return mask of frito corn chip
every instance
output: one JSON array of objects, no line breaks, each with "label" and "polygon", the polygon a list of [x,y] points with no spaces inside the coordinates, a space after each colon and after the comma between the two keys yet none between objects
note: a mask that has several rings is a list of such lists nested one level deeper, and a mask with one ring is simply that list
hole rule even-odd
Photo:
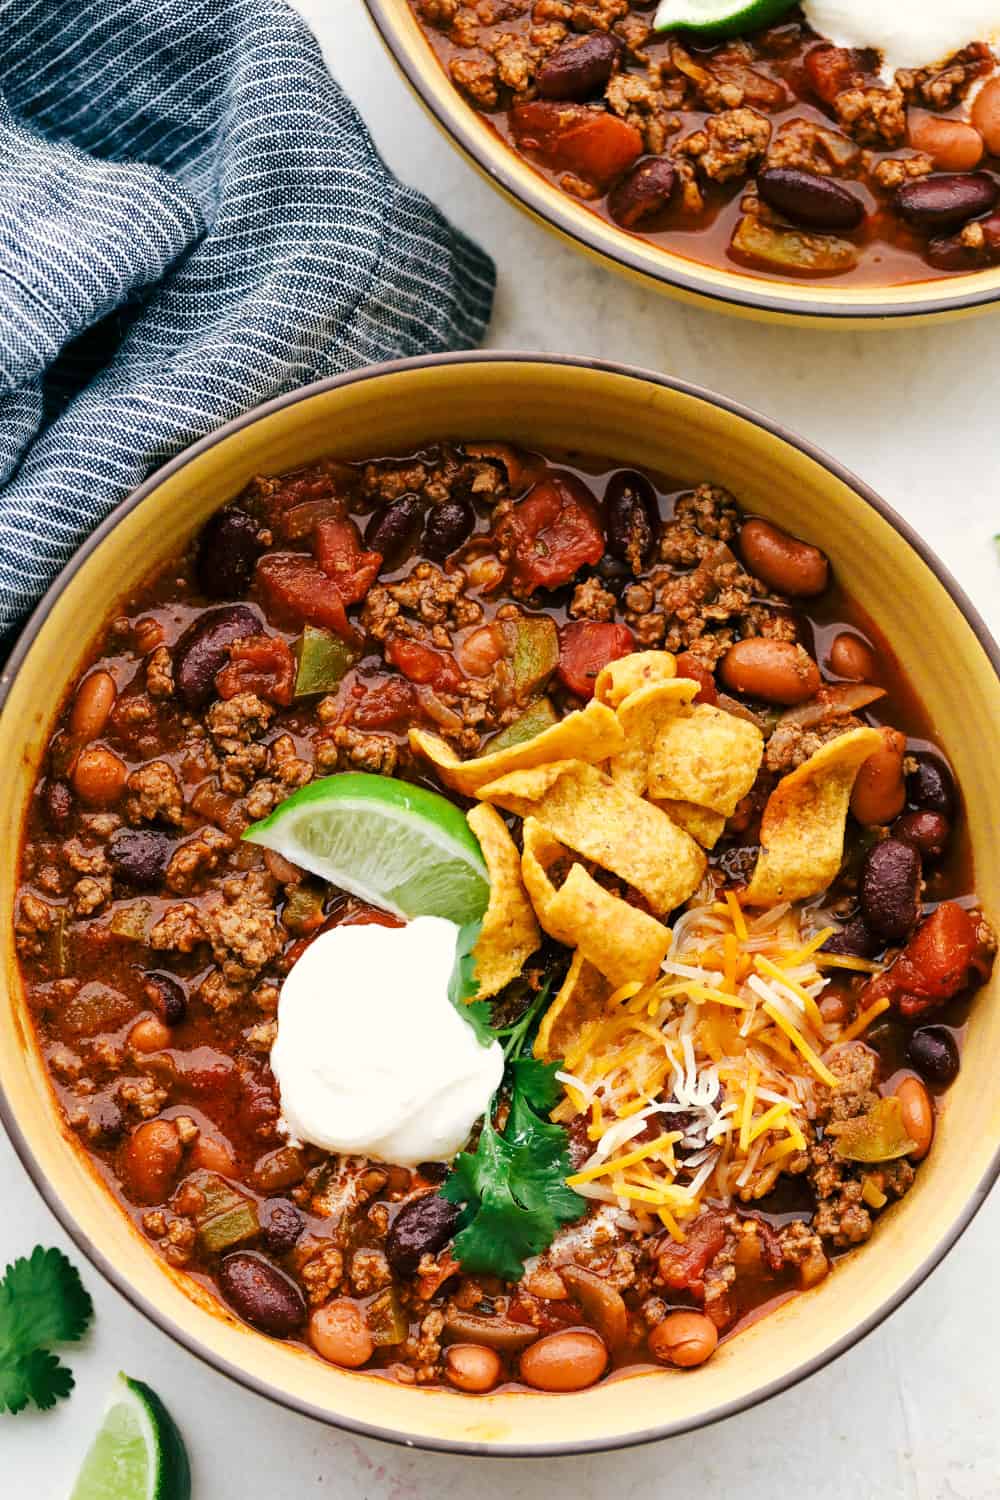
[{"label": "frito corn chip", "polygon": [[600,671],[595,681],[595,698],[612,707],[616,707],[628,696],[639,689],[671,679],[676,676],[676,658],[669,652],[652,650],[632,653],[610,663]]},{"label": "frito corn chip", "polygon": [[712,849],[723,832],[727,820],[725,815],[689,802],[665,799],[656,803],[686,832],[706,850]]},{"label": "frito corn chip", "polygon": [[415,728],[409,731],[409,742],[412,749],[432,763],[442,782],[466,796],[474,797],[480,787],[508,772],[566,759],[599,762],[620,752],[624,745],[624,735],[615,713],[603,703],[593,699],[583,710],[573,712],[532,738],[509,748],[465,761],[460,760],[448,743],[437,735]]},{"label": "frito corn chip", "polygon": [[467,820],[481,847],[490,880],[490,895],[480,934],[473,951],[478,989],[475,999],[490,999],[520,974],[526,961],[540,945],[541,933],[523,883],[519,853],[501,816],[488,804],[479,804],[468,813]]},{"label": "frito corn chip", "polygon": [[837,874],[843,858],[844,831],[851,792],[860,767],[883,743],[875,729],[860,728],[846,732],[825,744],[804,763],[780,781],[767,802],[761,826],[761,853],[744,899],[749,905],[768,906],[805,899],[826,890]]},{"label": "frito corn chip", "polygon": [[693,803],[729,817],[754,783],[763,757],[763,736],[755,725],[709,704],[697,704],[686,712],[665,718],[656,739],[649,772],[649,792],[658,800],[668,799]]},{"label": "frito corn chip", "polygon": [[639,892],[658,915],[672,910],[688,898],[699,885],[707,862],[701,848],[658,807],[622,788],[595,767],[577,759],[515,772],[479,788],[480,797],[524,818],[533,816],[561,843],[618,876]]},{"label": "frito corn chip", "polygon": [[564,1058],[571,1045],[576,1042],[585,1027],[603,1019],[607,1001],[612,992],[607,979],[577,950],[574,955],[562,986],[543,1016],[534,1043],[534,1056],[547,1061]]},{"label": "frito corn chip", "polygon": [[578,951],[607,977],[613,987],[636,980],[646,984],[657,976],[672,940],[669,930],[654,918],[604,890],[579,863],[573,863],[558,890],[549,877],[549,868],[568,857],[565,848],[534,819],[528,816],[523,825],[522,876],[541,925],[554,939]]},{"label": "frito corn chip", "polygon": [[[614,782],[641,797],[647,790],[652,750],[661,729],[668,719],[689,705],[699,690],[699,684],[691,679],[674,678],[641,687],[630,693],[618,705],[617,714],[626,738],[625,748],[609,761],[609,772]],[[643,653],[650,656],[663,655],[667,653]]]}]

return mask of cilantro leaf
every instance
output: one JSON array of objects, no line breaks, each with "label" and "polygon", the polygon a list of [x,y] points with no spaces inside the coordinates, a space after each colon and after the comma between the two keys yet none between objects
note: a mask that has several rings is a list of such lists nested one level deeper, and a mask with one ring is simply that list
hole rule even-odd
[{"label": "cilantro leaf", "polygon": [[488,1047],[496,1038],[490,1024],[491,1008],[487,1002],[473,1000],[479,987],[475,972],[475,962],[473,951],[482,929],[482,921],[474,921],[460,927],[458,933],[455,964],[449,984],[449,999],[462,1016],[473,1028],[480,1043]]},{"label": "cilantro leaf", "polygon": [[47,1349],[50,1344],[80,1340],[93,1315],[93,1304],[75,1268],[59,1249],[36,1247],[29,1258],[20,1258],[8,1267],[0,1285],[0,1411],[19,1412],[31,1402],[46,1410],[73,1388],[73,1374]]}]

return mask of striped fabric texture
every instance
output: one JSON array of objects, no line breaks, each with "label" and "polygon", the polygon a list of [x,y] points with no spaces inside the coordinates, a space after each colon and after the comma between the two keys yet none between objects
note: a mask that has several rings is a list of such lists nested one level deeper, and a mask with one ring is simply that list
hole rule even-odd
[{"label": "striped fabric texture", "polygon": [[395,356],[473,346],[481,340],[491,314],[493,265],[422,197],[390,176],[354,108],[328,74],[310,31],[282,0],[0,0],[0,630],[17,622],[96,523],[160,463],[194,440],[265,399],[313,379]]}]

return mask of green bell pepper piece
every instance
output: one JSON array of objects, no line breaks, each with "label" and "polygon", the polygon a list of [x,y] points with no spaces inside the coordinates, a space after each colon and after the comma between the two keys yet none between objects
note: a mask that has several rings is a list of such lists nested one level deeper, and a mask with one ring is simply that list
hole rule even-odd
[{"label": "green bell pepper piece", "polygon": [[558,716],[549,699],[543,697],[530,704],[520,716],[496,735],[485,748],[484,753],[490,753],[511,748],[533,738],[558,721]]},{"label": "green bell pepper piece", "polygon": [[334,691],[358,657],[357,653],[329,630],[307,625],[295,647],[297,666],[294,696],[298,698]]}]

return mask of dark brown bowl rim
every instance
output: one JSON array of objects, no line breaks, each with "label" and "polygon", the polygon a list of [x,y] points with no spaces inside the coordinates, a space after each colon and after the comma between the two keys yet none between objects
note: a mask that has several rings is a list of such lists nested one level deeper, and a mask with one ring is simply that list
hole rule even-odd
[{"label": "dark brown bowl rim", "polygon": [[[436,91],[411,76],[391,12],[407,0],[364,0],[374,26],[402,76],[440,127],[467,158],[517,204],[559,234],[584,247],[607,264],[621,267],[650,283],[675,287],[706,302],[803,319],[813,318],[832,322],[913,320],[940,314],[955,314],[989,306],[1000,299],[1000,279],[994,289],[975,292],[931,295],[903,307],[892,301],[851,305],[818,296],[807,304],[765,289],[773,284],[747,277],[747,287],[723,291],[703,280],[697,269],[697,263],[663,250],[661,270],[653,269],[625,244],[612,251],[582,230],[570,213],[549,203],[540,176],[529,192],[524,191],[503,158],[517,159],[514,152],[500,142],[499,160],[483,151],[476,132],[446,115]],[[932,278],[925,284],[950,286],[962,278]],[[442,85],[451,87],[443,72]]]},{"label": "dark brown bowl rim", "polygon": [[[0,1086],[0,1116],[12,1145],[39,1193],[64,1230],[110,1284],[164,1333],[221,1374],[279,1405],[340,1430],[410,1448],[472,1456],[545,1458],[611,1451],[638,1446],[707,1427],[768,1400],[817,1372],[856,1344],[906,1301],[942,1260],[974,1218],[1000,1174],[1000,1146],[967,1205],[913,1275],[873,1313],[827,1349],[763,1387],[692,1417],[610,1439],[523,1445],[506,1445],[409,1436],[399,1431],[335,1415],[255,1378],[184,1331],[130,1283],[78,1226],[43,1173],[16,1120],[9,1100]],[[860,479],[813,444],[741,404],[697,386],[636,367],[584,357],[525,352],[480,350],[425,356],[387,362],[342,375],[325,378],[278,397],[229,422],[167,462],[112,511],[64,567],[31,615],[0,677],[0,716],[17,674],[63,588],[110,533],[169,478],[206,451],[266,417],[314,396],[387,375],[449,365],[530,364],[585,369],[653,384],[712,405],[769,433],[822,467],[848,487],[901,535],[938,579],[972,629],[1000,680],[1000,648],[963,590],[910,525]]]}]

